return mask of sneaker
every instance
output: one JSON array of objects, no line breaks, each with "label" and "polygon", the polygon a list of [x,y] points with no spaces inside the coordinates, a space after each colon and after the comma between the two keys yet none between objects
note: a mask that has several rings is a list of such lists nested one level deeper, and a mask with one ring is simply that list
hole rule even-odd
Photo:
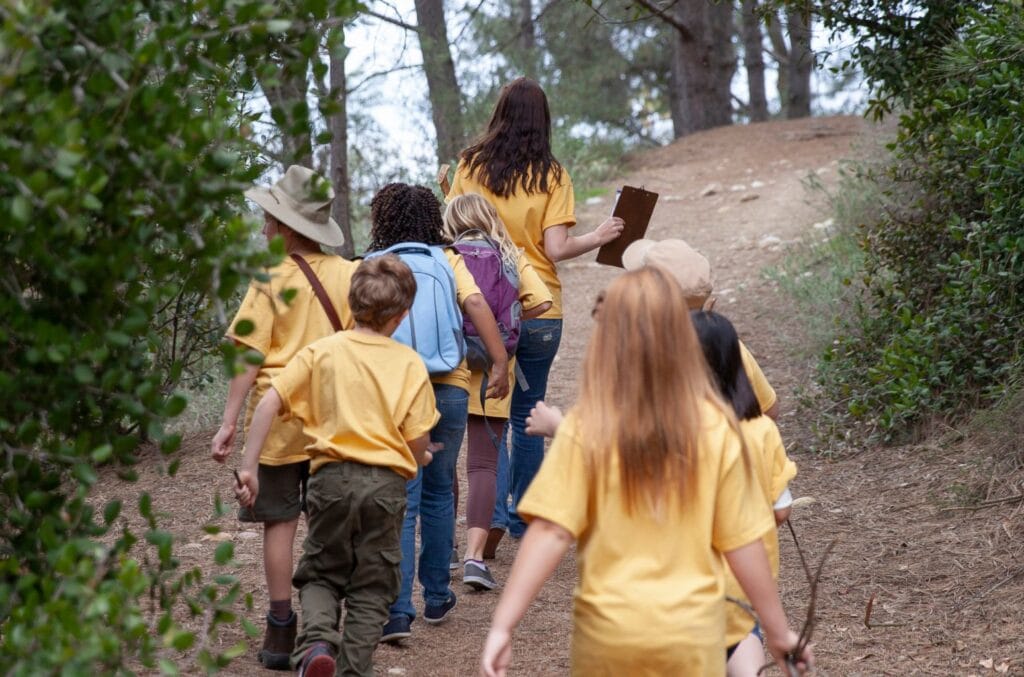
[{"label": "sneaker", "polygon": [[470,587],[478,591],[495,589],[498,585],[492,576],[487,567],[483,562],[471,560],[467,560],[464,565],[463,578],[463,582]]},{"label": "sneaker", "polygon": [[411,621],[407,615],[400,614],[391,617],[384,626],[382,635],[379,641],[385,643],[397,643],[401,640],[411,636]]},{"label": "sneaker", "polygon": [[450,559],[449,570],[457,570],[460,568],[461,564],[457,548],[453,548]]},{"label": "sneaker", "polygon": [[489,529],[483,552],[483,559],[494,559],[498,545],[506,533],[504,528],[493,526]]},{"label": "sneaker", "polygon": [[281,621],[268,612],[266,619],[267,624],[263,644],[257,658],[264,668],[272,670],[291,670],[289,659],[295,645],[297,622],[297,616],[293,611],[287,620]]},{"label": "sneaker", "polygon": [[317,642],[306,652],[299,666],[298,673],[298,677],[334,677],[336,664],[335,658],[331,654],[329,645],[325,642]]},{"label": "sneaker", "polygon": [[439,624],[446,620],[450,613],[457,606],[457,598],[453,592],[449,592],[449,599],[442,604],[436,605],[427,604],[424,611],[424,621],[430,624]]}]

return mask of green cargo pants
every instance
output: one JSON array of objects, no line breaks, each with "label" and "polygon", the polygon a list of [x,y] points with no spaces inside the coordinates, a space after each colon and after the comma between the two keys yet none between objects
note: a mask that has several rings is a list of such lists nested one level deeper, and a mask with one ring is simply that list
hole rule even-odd
[{"label": "green cargo pants", "polygon": [[[400,584],[400,537],[406,503],[406,480],[391,469],[350,462],[335,462],[321,467],[309,480],[307,492],[308,528],[302,555],[293,577],[293,585],[299,590],[302,625],[291,660],[293,667],[297,667],[306,651],[317,642],[327,642],[338,658],[336,675],[373,675],[372,656],[388,617],[388,609],[398,595]],[[346,607],[342,634],[338,631],[342,599]]]}]

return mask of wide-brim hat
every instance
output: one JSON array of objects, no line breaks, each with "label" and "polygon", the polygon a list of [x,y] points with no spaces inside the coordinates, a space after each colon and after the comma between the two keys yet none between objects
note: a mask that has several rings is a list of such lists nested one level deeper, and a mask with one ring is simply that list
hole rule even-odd
[{"label": "wide-brim hat", "polygon": [[282,178],[270,187],[255,187],[246,191],[244,195],[291,229],[325,246],[336,247],[344,244],[345,238],[338,224],[330,215],[334,192],[329,183],[313,170],[293,164],[287,170]]},{"label": "wide-brim hat", "polygon": [[708,259],[681,239],[668,239],[659,241],[648,239],[639,239],[629,245],[623,253],[622,258],[624,268],[628,270],[636,270],[645,266],[658,265],[672,273],[679,283],[688,299],[701,300],[709,296],[713,289],[711,269]]}]

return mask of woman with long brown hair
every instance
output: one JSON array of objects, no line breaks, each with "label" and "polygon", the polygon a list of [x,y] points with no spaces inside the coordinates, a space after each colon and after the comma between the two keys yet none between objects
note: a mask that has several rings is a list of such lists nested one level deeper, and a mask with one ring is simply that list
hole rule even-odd
[{"label": "woman with long brown hair", "polygon": [[[576,237],[568,233],[576,223],[572,178],[551,152],[551,117],[545,93],[538,83],[528,78],[517,78],[503,87],[485,132],[461,154],[449,198],[468,193],[479,193],[495,206],[515,245],[520,248],[553,295],[553,306],[538,318],[525,321],[515,356],[524,379],[513,390],[510,414],[512,433],[511,468],[507,468],[504,454],[499,455],[498,494],[489,539],[492,547],[507,528],[513,537],[521,537],[526,527],[514,510],[543,461],[543,440],[525,435],[525,420],[533,406],[545,396],[549,372],[560,343],[562,327],[561,285],[555,264],[592,250],[618,237],[624,227],[620,218],[608,218],[593,231]],[[512,498],[512,510],[508,510],[508,493]]]},{"label": "woman with long brown hair", "polygon": [[[483,653],[482,668],[485,675],[504,675],[511,659],[511,634],[529,605],[575,540],[579,575],[574,597],[574,626],[571,650],[572,674],[725,675],[725,569],[727,561],[759,615],[770,651],[781,667],[796,642],[780,603],[760,536],[776,526],[760,487],[749,471],[735,416],[711,383],[681,289],[668,271],[650,266],[618,277],[607,289],[584,363],[579,401],[560,426],[545,462],[519,507],[519,513],[532,520],[494,615]],[[812,659],[809,651],[799,658],[798,669],[808,668]]]}]

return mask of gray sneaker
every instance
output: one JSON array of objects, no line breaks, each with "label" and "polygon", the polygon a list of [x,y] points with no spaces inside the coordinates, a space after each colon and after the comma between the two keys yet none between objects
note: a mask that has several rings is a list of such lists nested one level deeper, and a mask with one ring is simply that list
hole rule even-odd
[{"label": "gray sneaker", "polygon": [[461,565],[459,554],[457,548],[453,548],[450,558],[449,569],[453,571],[458,569]]},{"label": "gray sneaker", "polygon": [[463,583],[477,591],[488,590],[493,590],[499,586],[492,576],[486,565],[481,562],[476,562],[468,559],[464,564]]}]

